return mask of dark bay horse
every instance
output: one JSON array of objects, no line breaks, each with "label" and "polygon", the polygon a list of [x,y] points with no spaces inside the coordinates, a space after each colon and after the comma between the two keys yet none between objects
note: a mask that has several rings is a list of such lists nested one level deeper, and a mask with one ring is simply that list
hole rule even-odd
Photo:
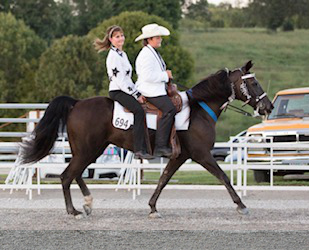
[{"label": "dark bay horse", "polygon": [[[82,100],[77,100],[70,97],[60,96],[51,101],[43,117],[35,128],[32,139],[23,146],[23,163],[30,163],[38,161],[49,154],[58,135],[58,131],[66,125],[70,145],[73,156],[68,166],[61,175],[61,179],[66,207],[68,213],[80,218],[82,213],[74,208],[71,197],[70,188],[71,183],[75,179],[84,195],[85,201],[84,209],[87,215],[92,212],[92,197],[85,183],[82,178],[82,174],[89,164],[95,162],[97,158],[110,143],[129,150],[133,151],[133,141],[132,128],[126,131],[114,128],[112,124],[113,101],[105,97],[98,97]],[[156,202],[161,192],[173,175],[186,160],[190,158],[201,165],[223,183],[227,189],[234,203],[236,203],[238,212],[245,214],[249,212],[231,185],[228,176],[224,173],[210,153],[215,141],[215,123],[214,116],[219,117],[224,106],[234,99],[240,100],[250,105],[262,115],[270,113],[273,106],[256,79],[249,71],[252,66],[251,60],[242,67],[232,71],[221,70],[201,81],[188,92],[191,110],[189,130],[177,132],[181,146],[181,154],[175,159],[170,160],[159,180],[158,185],[149,202],[151,210],[150,216],[155,217],[159,216],[156,209]],[[201,101],[207,104],[214,113],[210,116],[200,105]],[[150,136],[151,141],[154,145],[154,136]]]}]

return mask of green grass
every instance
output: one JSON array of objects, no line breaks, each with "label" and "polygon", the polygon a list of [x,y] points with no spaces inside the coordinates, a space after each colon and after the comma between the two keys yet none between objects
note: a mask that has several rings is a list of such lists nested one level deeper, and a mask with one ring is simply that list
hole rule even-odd
[{"label": "green grass", "polygon": [[[220,185],[221,183],[212,175],[206,171],[177,171],[168,184],[203,185]],[[274,176],[274,185],[281,185],[294,186],[298,185],[307,186],[309,185],[309,181],[293,180],[283,180],[283,176]],[[144,177],[142,183],[145,184],[157,184],[161,172],[149,172],[144,172]],[[85,179],[86,184],[116,184],[118,181],[106,180],[90,180]],[[259,184],[254,181],[253,173],[252,169],[248,171],[247,185],[269,185],[269,183],[261,183]],[[57,178],[52,178],[48,179],[43,179],[40,184],[60,184],[60,180]],[[0,175],[0,184],[4,184],[4,181],[6,177],[5,175]],[[236,184],[236,173],[234,170],[234,184]],[[230,176],[230,171],[225,171],[229,178]],[[34,178],[32,183],[36,183],[36,179]]]},{"label": "green grass", "polygon": [[[182,184],[205,185],[218,185],[222,184],[217,180],[218,179],[206,171],[177,171],[172,178],[170,184]],[[309,186],[309,181],[300,181],[288,180],[284,180],[282,176],[274,176],[274,185],[286,185],[290,186],[297,185],[302,185]],[[144,178],[146,183],[153,183],[158,180],[160,173],[158,172],[145,172]],[[248,176],[247,181],[247,185],[269,185],[269,183],[259,183],[259,184],[254,181],[253,172],[252,170],[249,170],[247,174]],[[234,184],[236,184],[236,171],[234,171]],[[225,171],[229,178],[230,178],[230,171]]]},{"label": "green grass", "polygon": [[[207,31],[181,30],[181,43],[190,53],[195,61],[195,66],[194,75],[189,85],[194,85],[199,80],[225,67],[232,69],[242,66],[247,61],[252,59],[254,63],[252,71],[256,73],[257,78],[271,100],[279,90],[295,87],[302,87],[309,86],[309,66],[308,61],[309,41],[309,30],[296,30],[293,32],[269,32],[264,29],[230,29],[212,29]],[[234,112],[228,111],[222,114],[217,125],[217,141],[226,141],[231,136],[236,134],[252,125],[260,122],[260,120],[252,118],[248,118]],[[253,109],[249,108],[246,110],[250,111]]]}]

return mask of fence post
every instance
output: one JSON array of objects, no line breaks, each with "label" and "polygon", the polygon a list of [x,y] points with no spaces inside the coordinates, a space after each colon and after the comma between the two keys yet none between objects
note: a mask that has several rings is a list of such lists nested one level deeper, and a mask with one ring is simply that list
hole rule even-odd
[{"label": "fence post", "polygon": [[38,190],[37,191],[39,196],[41,193],[40,182],[40,178],[41,170],[39,165],[37,165],[37,188]]},{"label": "fence post", "polygon": [[234,156],[233,151],[233,142],[230,146],[230,157],[231,155],[230,160],[231,168],[230,173],[230,177],[231,185],[234,186],[234,161],[233,157],[234,159],[233,154]]},{"label": "fence post", "polygon": [[270,168],[271,166],[270,173],[270,185],[272,188],[273,184],[273,145],[274,147],[273,142],[273,138],[271,138],[270,144],[271,142],[270,149]]},{"label": "fence post", "polygon": [[29,196],[29,200],[32,200],[32,178],[33,168],[31,167],[29,167],[27,168],[28,172],[28,188]]},{"label": "fence post", "polygon": [[141,169],[143,165],[141,164],[142,165],[138,165],[137,172],[137,184],[138,186],[137,195],[141,195]]},{"label": "fence post", "polygon": [[242,193],[241,189],[242,185],[242,147],[238,145],[237,148],[237,193],[240,197],[240,198],[242,197]]},{"label": "fence post", "polygon": [[243,188],[244,186],[243,195],[246,196],[247,196],[247,170],[248,170],[247,165],[247,157],[248,151],[247,142],[246,140],[246,145],[244,147],[244,169],[243,167],[244,171],[244,181]]}]

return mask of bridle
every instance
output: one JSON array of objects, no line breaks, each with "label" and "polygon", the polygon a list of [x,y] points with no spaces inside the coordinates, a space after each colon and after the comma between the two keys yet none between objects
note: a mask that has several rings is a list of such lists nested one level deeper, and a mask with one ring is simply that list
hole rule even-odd
[{"label": "bridle", "polygon": [[[249,79],[254,78],[256,81],[255,74],[253,73],[251,74],[244,75],[240,78],[243,80],[240,86],[241,91],[247,98],[247,100],[243,106],[244,106],[249,103],[252,98],[249,93],[247,85],[247,83],[246,79]],[[265,92],[264,91],[261,95],[255,97],[257,98],[255,100],[256,102],[257,105],[263,98],[267,96],[267,93]]]},{"label": "bridle", "polygon": [[[230,97],[228,97],[228,101],[223,104],[220,108],[220,109],[225,111],[228,108],[233,111],[238,112],[247,116],[252,116],[254,117],[259,116],[259,110],[261,106],[262,105],[259,105],[260,101],[268,94],[264,92],[260,95],[255,98],[256,105],[256,109],[254,111],[254,115],[252,115],[246,111],[230,104],[236,99],[235,83],[231,81],[230,85],[231,84],[232,93]],[[252,100],[252,96],[250,95],[248,86],[247,79],[251,79],[254,78],[255,80],[255,74],[253,73],[249,74],[245,74],[241,68],[238,68],[242,75],[241,76],[242,83],[238,86],[240,91],[247,99],[242,106],[243,107],[248,104]],[[227,75],[229,76],[230,71],[226,68]]]}]

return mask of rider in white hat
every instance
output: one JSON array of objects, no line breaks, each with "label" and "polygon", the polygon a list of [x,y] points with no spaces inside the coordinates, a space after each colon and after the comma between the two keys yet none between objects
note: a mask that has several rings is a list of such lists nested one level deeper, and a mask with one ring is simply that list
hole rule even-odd
[{"label": "rider in white hat", "polygon": [[146,25],[142,28],[142,34],[137,37],[135,41],[143,40],[143,44],[144,46],[137,57],[136,62],[136,70],[138,78],[136,85],[137,89],[142,95],[146,97],[149,102],[153,104],[162,111],[162,117],[159,122],[156,135],[156,144],[154,154],[156,156],[160,156],[171,157],[172,151],[169,145],[169,139],[172,126],[174,122],[174,117],[176,113],[176,109],[167,95],[166,85],[172,77],[173,79],[171,70],[166,70],[166,65],[160,54],[156,49],[160,47],[162,40],[161,36],[167,36],[170,35],[169,29],[154,23]]}]

